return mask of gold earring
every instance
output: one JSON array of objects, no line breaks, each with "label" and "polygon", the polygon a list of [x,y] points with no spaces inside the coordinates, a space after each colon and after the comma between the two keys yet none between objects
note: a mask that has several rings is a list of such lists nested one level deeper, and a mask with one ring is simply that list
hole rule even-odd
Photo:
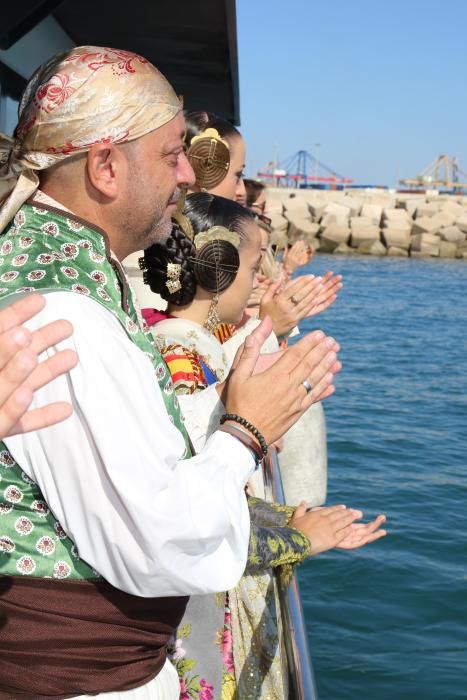
[{"label": "gold earring", "polygon": [[167,265],[166,275],[167,277],[166,286],[170,293],[173,294],[181,289],[182,287],[180,280],[180,277],[182,268],[180,264],[168,262]]},{"label": "gold earring", "polygon": [[206,320],[204,323],[204,328],[211,334],[213,334],[219,325],[220,321],[218,310],[219,295],[217,293],[213,298],[211,302]]}]

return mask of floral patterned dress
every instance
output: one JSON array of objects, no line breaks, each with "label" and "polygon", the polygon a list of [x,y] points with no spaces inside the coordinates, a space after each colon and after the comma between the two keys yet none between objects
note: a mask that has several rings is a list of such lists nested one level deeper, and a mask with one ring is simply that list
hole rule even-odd
[{"label": "floral patterned dress", "polygon": [[[245,700],[252,698],[259,700],[284,700],[288,695],[286,670],[284,664],[280,634],[280,617],[273,569],[279,567],[284,576],[288,574],[292,566],[304,560],[309,555],[310,543],[304,534],[287,525],[295,509],[248,496],[251,524],[249,550],[245,573],[235,589],[223,594],[191,597],[173,647],[172,660],[179,674],[182,700]],[[230,367],[219,341],[197,324],[180,318],[167,317],[153,327],[153,336],[170,370],[176,393],[193,393],[225,378]],[[148,321],[152,315],[145,309],[144,314]]]}]

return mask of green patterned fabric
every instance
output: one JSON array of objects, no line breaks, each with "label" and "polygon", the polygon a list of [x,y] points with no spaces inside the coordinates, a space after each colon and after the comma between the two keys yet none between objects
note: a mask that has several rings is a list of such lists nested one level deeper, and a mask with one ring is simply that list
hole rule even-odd
[{"label": "green patterned fabric", "polygon": [[[161,355],[154,347],[152,336],[137,312],[125,274],[118,261],[112,257],[105,234],[73,216],[46,206],[27,203],[19,210],[10,226],[0,237],[0,300],[21,292],[67,291],[87,296],[103,306],[118,319],[131,341],[151,359],[169,417],[185,439],[185,457],[191,456],[190,445],[174,391],[170,374]],[[3,442],[0,442],[0,574],[79,579],[95,579],[100,575],[81,560],[75,546],[51,512],[39,488],[16,463]]]},{"label": "green patterned fabric", "polygon": [[39,488],[17,464],[3,444],[0,453],[0,517],[0,575],[25,575],[61,579],[98,579],[100,575],[81,559],[75,546],[51,512]]}]

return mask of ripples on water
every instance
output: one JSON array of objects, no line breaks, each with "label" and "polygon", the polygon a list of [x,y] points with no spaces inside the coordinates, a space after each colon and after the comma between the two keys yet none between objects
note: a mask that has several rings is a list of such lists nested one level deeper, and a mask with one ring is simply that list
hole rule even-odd
[{"label": "ripples on water", "polygon": [[340,340],[343,369],[338,378],[336,394],[325,403],[328,431],[329,469],[328,503],[342,502],[364,508],[369,517],[384,511],[388,516],[388,537],[356,553],[332,552],[310,560],[300,570],[300,582],[320,700],[467,700],[467,263],[463,261],[352,258],[316,256],[309,268],[316,275],[331,269],[344,275],[344,289],[332,309],[302,325],[305,331],[318,327]]}]

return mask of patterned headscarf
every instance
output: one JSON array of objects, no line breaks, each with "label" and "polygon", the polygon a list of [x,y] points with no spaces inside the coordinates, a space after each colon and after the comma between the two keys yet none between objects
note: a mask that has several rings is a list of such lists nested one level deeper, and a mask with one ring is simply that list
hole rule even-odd
[{"label": "patterned headscarf", "polygon": [[0,234],[21,206],[35,191],[39,185],[37,170],[45,169],[70,156],[87,152],[95,143],[122,143],[136,139],[170,121],[182,108],[180,101],[163,75],[145,58],[127,51],[91,46],[83,46],[51,59],[37,70],[26,87],[19,109],[19,120],[13,139],[0,133]]}]

